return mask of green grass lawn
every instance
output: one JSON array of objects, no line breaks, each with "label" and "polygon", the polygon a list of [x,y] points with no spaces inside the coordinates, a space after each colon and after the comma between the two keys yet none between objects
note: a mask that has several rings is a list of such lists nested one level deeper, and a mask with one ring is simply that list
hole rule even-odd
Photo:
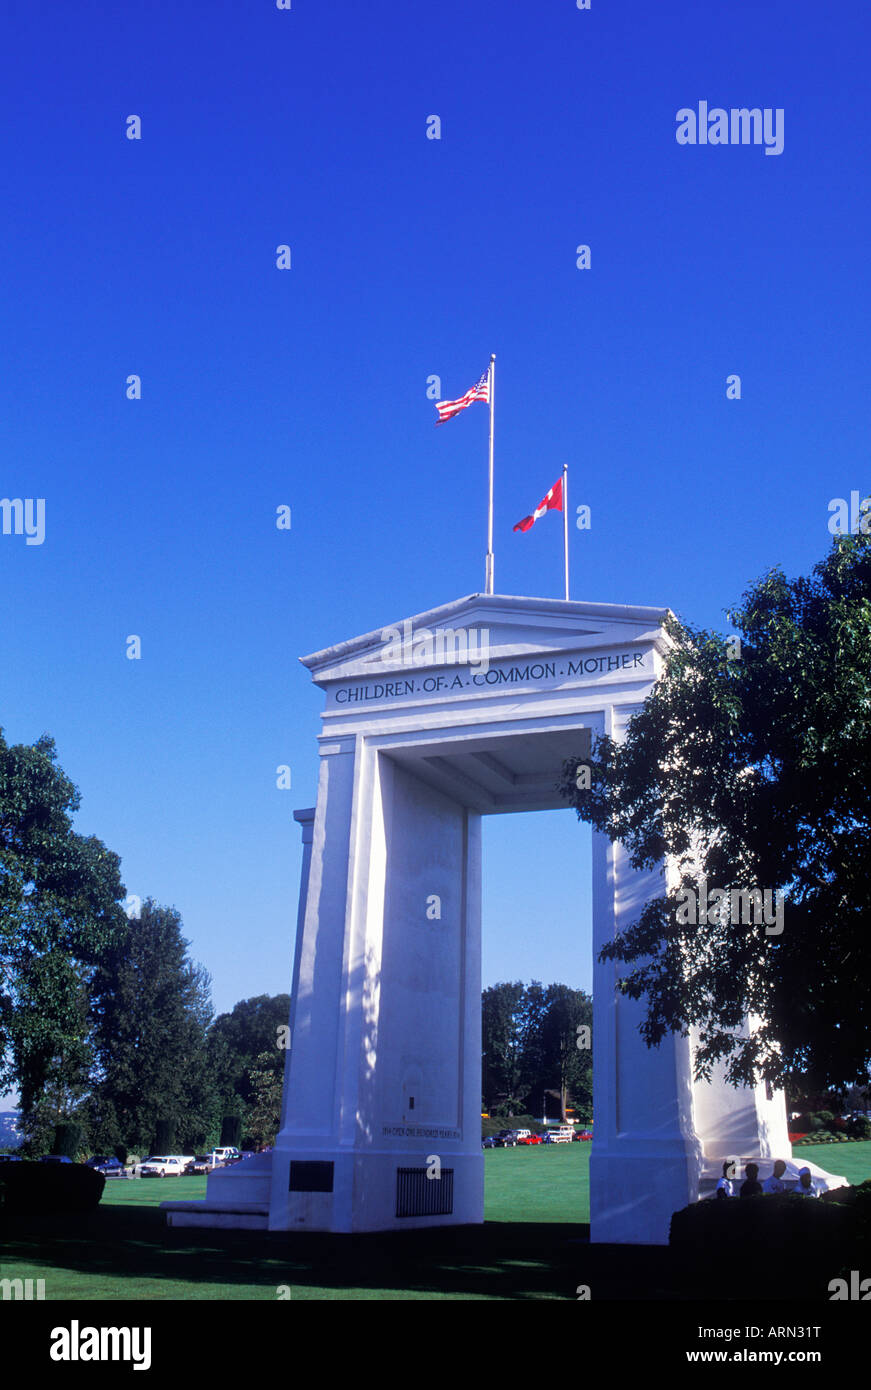
[{"label": "green grass lawn", "polygon": [[836,1143],[793,1146],[793,1158],[799,1165],[806,1160],[819,1166],[830,1174],[844,1176],[851,1185],[858,1185],[871,1177],[871,1141],[861,1142]]},{"label": "green grass lawn", "polygon": [[[700,1293],[673,1264],[670,1251],[657,1247],[589,1246],[589,1144],[578,1144],[486,1151],[485,1226],[348,1237],[168,1228],[159,1202],[205,1195],[206,1178],[151,1179],[107,1182],[100,1207],[89,1216],[37,1217],[25,1223],[7,1220],[0,1277],[45,1279],[47,1300],[276,1300],[278,1285],[290,1285],[293,1299],[528,1300],[575,1299],[577,1284],[588,1283],[596,1299],[692,1299]],[[871,1176],[870,1142],[798,1148],[795,1152],[857,1183]]]}]

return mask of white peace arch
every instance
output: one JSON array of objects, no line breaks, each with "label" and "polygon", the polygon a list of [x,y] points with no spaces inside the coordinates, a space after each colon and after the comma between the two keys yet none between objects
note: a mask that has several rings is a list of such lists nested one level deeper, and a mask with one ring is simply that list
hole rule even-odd
[{"label": "white peace arch", "polygon": [[[667,609],[477,594],[301,658],[325,694],[316,807],[296,812],[304,848],[281,1125],[274,1150],[210,1175],[205,1201],[165,1203],[171,1224],[356,1233],[483,1221],[484,1160],[481,1149],[481,815],[566,807],[555,787],[564,759],[582,755],[589,730],[619,739],[663,670]],[[692,1080],[691,1038],[671,1037],[650,1051],[637,1032],[645,1007],[615,992],[618,964],[597,959],[601,946],[636,919],[646,898],[662,891],[662,871],[633,870],[624,848],[593,832],[593,1000],[594,1136],[590,1158],[592,1241],[667,1244],[671,1214],[712,1190],[727,1157],[741,1161],[785,1159],[794,1178],[783,1093]],[[461,636],[426,645],[422,665],[412,655],[439,632]],[[809,1165],[823,1186],[843,1184]]]}]

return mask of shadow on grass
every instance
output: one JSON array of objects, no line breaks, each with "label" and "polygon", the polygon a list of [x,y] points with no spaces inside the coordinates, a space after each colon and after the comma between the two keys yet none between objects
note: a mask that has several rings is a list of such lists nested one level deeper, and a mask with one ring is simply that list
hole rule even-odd
[{"label": "shadow on grass", "polygon": [[[352,1236],[169,1228],[162,1210],[146,1207],[105,1206],[86,1216],[40,1216],[22,1220],[7,1214],[2,1227],[4,1274],[14,1275],[17,1264],[49,1279],[62,1298],[275,1298],[278,1285],[291,1285],[292,1297],[325,1298],[425,1299],[576,1300],[578,1286],[588,1285],[592,1300],[683,1300],[747,1298],[747,1280],[725,1281],[715,1259],[708,1267],[689,1270],[675,1251],[666,1247],[590,1245],[588,1226],[511,1222]],[[755,1296],[783,1298],[797,1293],[769,1280]],[[165,1290],[136,1291],[144,1281],[164,1281]],[[94,1276],[110,1280],[113,1293],[104,1295]]]}]

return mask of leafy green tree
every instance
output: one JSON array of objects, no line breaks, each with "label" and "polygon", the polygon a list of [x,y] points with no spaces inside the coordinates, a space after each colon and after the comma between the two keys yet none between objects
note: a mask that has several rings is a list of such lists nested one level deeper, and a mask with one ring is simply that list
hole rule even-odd
[{"label": "leafy green tree", "polygon": [[592,1028],[592,999],[582,991],[560,984],[549,986],[544,1032],[546,1065],[555,1078],[554,1084],[560,1089],[561,1117],[565,1122],[567,1105],[570,1097],[579,1118],[586,1120],[592,1119],[592,1074],[591,1049],[579,1047],[579,1027]]},{"label": "leafy green tree", "polygon": [[[670,646],[664,673],[618,745],[607,737],[597,740],[590,788],[577,790],[576,766],[564,767],[562,790],[582,818],[624,845],[635,867],[654,867],[668,857],[679,881],[647,903],[636,921],[603,949],[602,957],[632,964],[620,985],[628,995],[648,1001],[642,1034],[651,1046],[671,1032],[699,1028],[695,1074],[706,1077],[720,1058],[731,1081],[783,1083],[790,1072],[804,1075],[808,1087],[821,1090],[867,1080],[871,1058],[871,875],[871,547],[871,536],[840,537],[809,578],[787,579],[775,568],[745,593],[742,606],[728,615],[741,642],[670,619],[666,625]],[[695,925],[687,907],[701,879],[723,890],[774,890],[784,894],[781,934],[712,909]],[[752,1030],[740,1030],[745,1014],[761,1020]]]},{"label": "leafy green tree", "polygon": [[8,745],[0,730],[0,1086],[17,1086],[25,1129],[33,1140],[53,1107],[57,1121],[68,1119],[86,1082],[89,1062],[87,1010],[81,1003],[96,965],[124,925],[120,860],[97,839],[76,834],[71,821],[81,802],[77,790],[57,764],[55,742],[46,735],[31,745]]},{"label": "leafy green tree", "polygon": [[209,975],[189,958],[178,911],[159,906],[149,899],[142,906],[141,915],[127,922],[98,968],[94,977],[92,1013],[98,1070],[91,1101],[95,1142],[102,1151],[110,1152],[119,1142],[140,1149],[151,1149],[159,1120],[173,1127],[176,1145],[185,1151],[203,1146],[218,1129],[220,1114],[219,1098],[209,1064],[206,1041],[211,1012]]},{"label": "leafy green tree", "polygon": [[569,1095],[576,1103],[575,1107],[583,1118],[590,1118],[592,1102],[591,1050],[578,1048],[578,1027],[592,1025],[592,1000],[583,992],[562,984],[543,985],[535,980],[525,990],[522,1015],[523,1073],[531,1108],[537,1111],[543,1108],[545,1090],[559,1090],[561,1117],[565,1121]]},{"label": "leafy green tree", "polygon": [[253,1096],[248,1112],[245,1129],[246,1141],[258,1146],[268,1146],[274,1143],[279,1129],[285,1053],[274,1047],[259,1054],[249,1074],[249,1079],[253,1089]]},{"label": "leafy green tree", "polygon": [[521,1019],[520,1014],[524,996],[524,986],[521,981],[510,983],[499,983],[484,990],[482,996],[482,1073],[483,1109],[489,1113],[493,1112],[497,1105],[516,1105],[518,1114],[523,1108]]},{"label": "leafy green tree", "polygon": [[211,1070],[226,1113],[246,1114],[246,1108],[254,1102],[258,1087],[252,1076],[260,1067],[259,1058],[265,1053],[275,1053],[275,1065],[278,1073],[283,1075],[284,1051],[279,1046],[279,1029],[285,1029],[289,1019],[290,997],[287,993],[274,996],[261,995],[238,1002],[230,1012],[217,1016],[209,1031],[208,1046]]},{"label": "leafy green tree", "polygon": [[583,1119],[591,1116],[592,1078],[589,1049],[582,1051],[577,1047],[579,1025],[592,1023],[592,1002],[583,992],[558,983],[546,986],[535,980],[526,986],[521,982],[495,984],[482,994],[483,1082],[484,1109],[493,1114],[541,1113],[545,1090],[557,1089],[560,1094],[563,1120],[570,1096]]}]

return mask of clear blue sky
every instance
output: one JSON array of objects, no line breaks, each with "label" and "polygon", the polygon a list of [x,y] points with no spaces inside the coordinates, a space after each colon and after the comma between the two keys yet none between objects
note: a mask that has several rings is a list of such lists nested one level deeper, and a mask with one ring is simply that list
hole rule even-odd
[{"label": "clear blue sky", "polygon": [[[195,956],[212,971],[215,1005],[289,989],[300,858],[293,808],[314,804],[321,697],[296,657],[484,587],[487,408],[478,404],[439,430],[425,380],[439,373],[446,398],[463,393],[497,353],[496,590],[561,597],[561,521],[550,513],[525,535],[511,531],[570,463],[571,501],[592,507],[592,531],[571,533],[574,599],[668,605],[691,621],[726,628],[723,610],[771,564],[804,573],[829,549],[828,500],[868,486],[869,276],[868,5],[593,2],[588,12],[568,0],[411,3],[295,0],[289,13],[264,0],[52,5],[6,2],[0,68],[3,191],[0,368],[1,495],[47,499],[44,544],[1,535],[0,723],[14,743],[50,732],[84,800],[77,824],[121,854],[127,890],[179,907]],[[492,819],[485,825],[485,984],[510,977],[591,985],[585,835],[569,812]],[[784,108],[784,148],[677,145],[676,112],[699,104]],[[275,530],[275,508],[292,506],[292,531]],[[292,766],[293,790],[276,790],[277,765]],[[142,376],[142,400],[125,399],[128,374]],[[141,636],[142,660],[125,659],[125,638]],[[742,399],[726,400],[728,374],[741,374]],[[142,140],[125,138],[127,115],[141,116]],[[292,246],[292,270],[275,268],[280,243]],[[591,246],[591,269],[576,269],[577,244]],[[442,119],[442,139],[425,138],[431,114]]]}]

